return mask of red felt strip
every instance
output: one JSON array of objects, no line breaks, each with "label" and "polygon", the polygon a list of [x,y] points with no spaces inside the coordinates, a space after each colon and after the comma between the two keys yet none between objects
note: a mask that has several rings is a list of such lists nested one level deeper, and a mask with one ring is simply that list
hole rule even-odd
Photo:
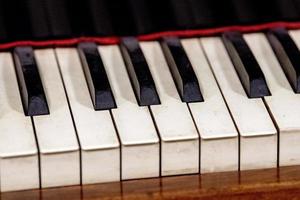
[{"label": "red felt strip", "polygon": [[[268,23],[255,25],[239,26],[232,26],[212,28],[205,29],[191,30],[185,30],[171,31],[159,32],[148,34],[138,36],[138,39],[142,41],[147,41],[156,40],[164,36],[192,37],[201,36],[211,36],[219,34],[223,32],[230,31],[251,32],[256,32],[266,30],[271,28],[280,27],[285,27],[288,29],[300,29],[300,22],[274,22]],[[80,38],[61,39],[57,40],[37,41],[18,41],[0,44],[0,50],[4,50],[18,46],[22,46],[26,45],[36,47],[54,47],[73,46],[81,42],[88,41],[106,45],[111,44],[116,44],[120,41],[118,37],[78,37]]]}]

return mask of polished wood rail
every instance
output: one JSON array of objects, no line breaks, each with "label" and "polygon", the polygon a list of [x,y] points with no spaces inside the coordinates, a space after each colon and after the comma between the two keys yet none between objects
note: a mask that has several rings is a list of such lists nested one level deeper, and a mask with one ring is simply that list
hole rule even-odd
[{"label": "polished wood rail", "polygon": [[70,200],[98,200],[103,199],[110,200],[125,199],[123,200],[140,199],[194,199],[241,199],[245,200],[252,199],[300,199],[300,166],[295,166],[291,167],[285,167],[277,169],[256,170],[240,172],[234,172],[216,173],[200,175],[177,176],[171,177],[125,181],[118,183],[112,183],[83,186],[77,186],[16,192],[1,193],[1,200],[53,200],[57,199]]}]

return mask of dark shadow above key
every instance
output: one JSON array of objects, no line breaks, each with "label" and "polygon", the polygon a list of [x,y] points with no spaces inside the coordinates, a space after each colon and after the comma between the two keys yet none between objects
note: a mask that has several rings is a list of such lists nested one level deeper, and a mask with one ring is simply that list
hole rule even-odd
[{"label": "dark shadow above key", "polygon": [[187,103],[192,102],[200,102],[204,101],[200,89],[199,85],[198,80],[192,66],[186,53],[180,41],[177,37],[164,37],[161,42],[163,51],[167,61],[178,91],[179,91],[182,101]]},{"label": "dark shadow above key", "polygon": [[298,48],[293,40],[290,36],[288,32],[285,28],[275,28],[268,31],[267,36],[268,39],[276,56],[280,63],[282,68],[288,79],[293,89],[296,93],[300,93],[300,52]]},{"label": "dark shadow above key", "polygon": [[271,95],[269,90],[263,73],[258,63],[245,40],[240,32],[225,32],[222,37],[224,44],[231,59],[238,75],[241,82],[249,98],[258,98]]},{"label": "dark shadow above key", "polygon": [[105,68],[100,55],[98,51],[97,45],[94,43],[81,43],[78,45],[78,49],[83,69],[86,79],[92,100],[95,110],[105,110],[112,109],[117,107],[109,81],[106,73]]},{"label": "dark shadow above key", "polygon": [[6,40],[8,35],[7,34],[6,26],[4,22],[4,18],[3,5],[2,1],[0,1],[0,42],[2,42]]},{"label": "dark shadow above key", "polygon": [[160,104],[159,96],[156,90],[155,84],[150,71],[146,60],[138,42],[136,38],[130,37],[126,37],[121,39],[121,49],[126,65],[127,70],[132,84],[139,104],[141,106],[147,106]]},{"label": "dark shadow above key", "polygon": [[49,114],[49,110],[41,79],[40,77],[33,50],[31,47],[16,47],[14,50],[14,57],[16,72],[23,104],[25,115],[29,116],[33,116]]}]

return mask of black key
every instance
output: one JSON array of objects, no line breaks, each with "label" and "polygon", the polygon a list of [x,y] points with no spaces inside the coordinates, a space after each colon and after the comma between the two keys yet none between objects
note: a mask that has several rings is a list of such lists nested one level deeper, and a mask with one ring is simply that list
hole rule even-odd
[{"label": "black key", "polygon": [[267,85],[263,72],[262,72],[258,63],[246,42],[243,37],[241,33],[237,32],[225,32],[222,38],[225,45],[228,53],[231,59],[239,77],[246,92],[250,98],[257,98],[266,96],[271,95]]},{"label": "black key", "polygon": [[124,59],[126,64],[127,70],[133,86],[139,105],[144,106],[155,105],[160,104],[160,102],[153,78],[152,77],[147,62],[137,40],[132,37],[122,38],[121,44],[121,48]]},{"label": "black key", "polygon": [[100,55],[98,51],[96,43],[81,43],[78,45],[78,49],[82,64],[84,73],[88,84],[89,90],[91,95],[95,110],[103,110],[112,109],[117,107],[114,99],[113,95],[105,69]]},{"label": "black key", "polygon": [[169,66],[170,70],[175,81],[176,85],[181,97],[183,102],[196,102],[203,101],[203,98],[200,89],[198,81],[192,66],[184,50],[180,41],[177,37],[164,37],[162,43],[162,47]]},{"label": "black key", "polygon": [[291,37],[290,36],[287,30],[283,28],[274,28],[276,29],[272,29],[267,33],[267,37],[281,65],[281,66],[294,90],[296,93],[300,93],[300,52],[298,48]]},{"label": "black key", "polygon": [[34,55],[33,49],[30,47],[16,47],[14,50],[14,55],[15,65],[19,86],[22,99],[23,107],[24,107],[25,115],[30,116],[42,115],[49,114],[49,110],[41,79],[39,74],[38,69]]}]

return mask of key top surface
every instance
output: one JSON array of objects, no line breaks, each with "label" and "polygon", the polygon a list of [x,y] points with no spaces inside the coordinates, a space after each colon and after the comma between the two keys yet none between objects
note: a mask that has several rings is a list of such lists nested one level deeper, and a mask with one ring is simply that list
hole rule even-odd
[{"label": "key top surface", "polygon": [[34,135],[34,129],[30,117],[24,116],[20,95],[18,90],[18,86],[13,63],[12,55],[9,53],[0,53],[0,107],[1,111],[0,130],[0,192],[9,191],[31,189],[39,189],[39,174],[38,151]]},{"label": "key top surface", "polygon": [[199,132],[200,138],[200,173],[227,171],[234,171],[238,170],[238,150],[239,152],[238,143],[238,134],[233,121],[227,108],[217,83],[202,49],[198,38],[193,38],[191,39],[182,39],[181,42],[190,61],[197,77],[202,90],[202,94],[205,100],[204,102],[190,103],[188,105],[196,126]]},{"label": "key top surface", "polygon": [[135,38],[131,37],[127,37],[122,39],[122,43],[121,48],[122,52],[126,65],[128,73],[130,78],[137,98],[139,103],[139,105],[143,106],[154,105],[160,104],[160,102],[152,76],[148,65],[146,61],[143,53],[138,42]]},{"label": "key top surface", "polygon": [[108,78],[100,55],[98,51],[96,43],[82,43],[78,45],[78,49],[81,60],[82,65],[87,82],[89,87],[90,93],[94,106],[94,110],[105,110],[115,108],[117,107],[115,102]]},{"label": "key top surface", "polygon": [[286,75],[293,89],[296,93],[300,93],[300,52],[298,48],[286,29],[282,28],[274,28],[276,29],[272,29],[267,33],[267,37],[277,58],[280,63],[282,68]]},{"label": "key top surface", "polygon": [[203,101],[203,97],[200,90],[199,84],[191,63],[185,52],[179,39],[175,37],[165,37],[162,42],[162,46],[164,54],[176,85],[181,97],[182,101],[187,102],[196,102]]},{"label": "key top surface", "polygon": [[237,32],[225,32],[222,38],[228,53],[233,63],[241,82],[242,82],[244,88],[250,98],[257,98],[265,96],[269,96],[270,94],[264,75],[259,66],[256,60],[244,39],[241,33]]},{"label": "key top surface", "polygon": [[148,107],[144,106],[139,106],[135,97],[134,92],[119,49],[117,45],[108,45],[106,46],[99,46],[99,52],[103,58],[103,62],[105,67],[113,89],[118,108],[111,111],[112,116],[118,133],[121,145],[121,179],[123,180],[141,178],[158,177],[160,168],[159,161],[160,156],[159,153],[160,146],[154,123],[153,123],[150,112]]},{"label": "key top surface", "polygon": [[14,51],[15,65],[16,70],[23,103],[25,115],[32,116],[49,114],[49,110],[41,79],[39,74],[32,47],[16,47]]},{"label": "key top surface", "polygon": [[262,99],[260,98],[248,98],[248,97],[241,83],[232,63],[220,38],[216,37],[210,37],[208,38],[201,38],[201,43],[221,91],[228,108],[234,121],[239,134],[239,165],[240,170],[276,167],[277,161],[277,131],[267,110]]},{"label": "key top surface", "polygon": [[161,140],[161,176],[181,174],[199,173],[199,136],[186,103],[182,102],[178,93],[170,71],[159,43],[157,42],[141,42],[140,44],[156,84],[158,93],[160,97],[161,103],[160,105],[149,106]]},{"label": "key top surface", "polygon": [[81,150],[81,178],[82,184],[87,184],[116,181],[120,181],[120,152],[118,139],[111,115],[109,110],[95,111],[93,108],[93,104],[90,98],[88,87],[76,48],[56,48],[56,53],[63,80],[74,122],[76,126],[76,130]]},{"label": "key top surface", "polygon": [[[266,75],[266,79],[269,83],[269,87],[272,93],[271,97],[265,97],[265,101],[273,117],[279,132],[279,166],[298,165],[300,161],[299,141],[300,137],[300,124],[299,120],[300,116],[300,98],[299,94],[295,94],[286,76],[265,36],[259,32],[254,34],[250,34],[246,38],[247,40],[257,45],[249,45],[253,50],[254,54],[257,58],[258,62],[260,62],[262,69]],[[299,49],[299,30],[289,32]]]},{"label": "key top surface", "polygon": [[65,92],[64,87],[58,66],[54,50],[52,49],[40,49],[35,51],[36,59],[39,69],[42,81],[43,81],[49,102],[50,115],[34,116],[32,121],[35,127],[36,136],[39,147],[41,186],[42,188],[51,187],[73,185],[80,184],[80,159],[79,146],[75,129],[69,107],[68,101]]}]

